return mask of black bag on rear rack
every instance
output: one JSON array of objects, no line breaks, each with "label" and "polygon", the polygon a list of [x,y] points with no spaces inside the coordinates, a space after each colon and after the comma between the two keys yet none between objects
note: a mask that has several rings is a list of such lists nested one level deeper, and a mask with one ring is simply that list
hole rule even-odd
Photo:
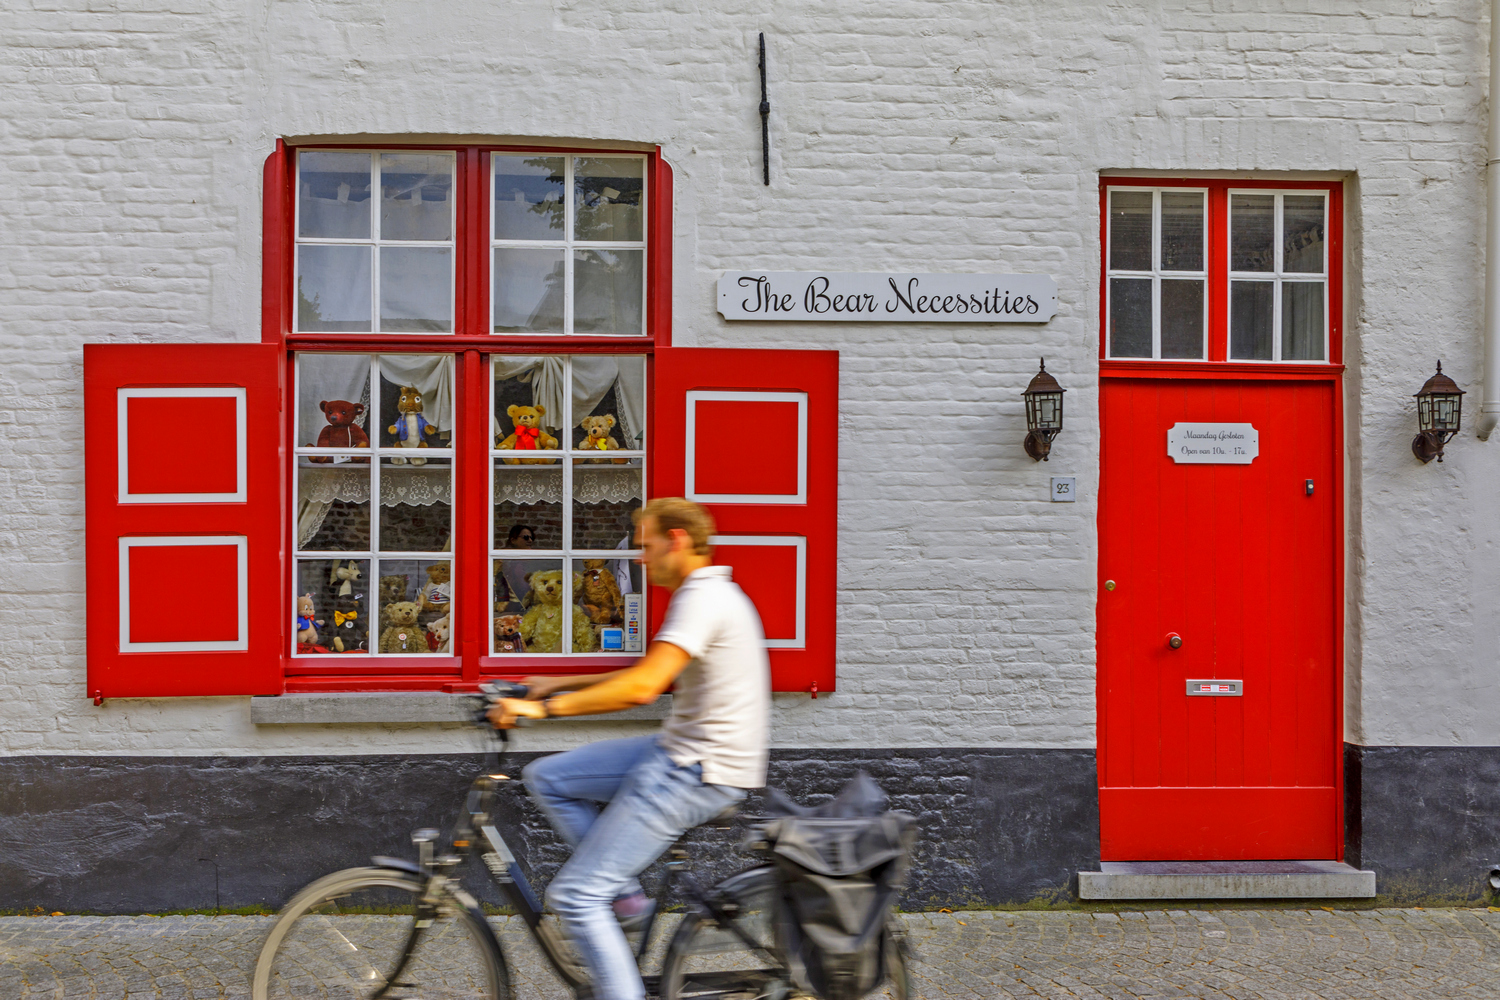
[{"label": "black bag on rear rack", "polygon": [[782,883],[782,918],[778,921],[780,940],[796,985],[829,1000],[854,1000],[872,990],[886,975],[887,921],[901,888],[916,830],[915,818],[906,813],[886,810],[886,796],[868,775],[860,771],[831,802],[812,808],[799,806],[775,789],[767,789],[768,812],[781,816],[764,824],[758,832],[773,855]]}]

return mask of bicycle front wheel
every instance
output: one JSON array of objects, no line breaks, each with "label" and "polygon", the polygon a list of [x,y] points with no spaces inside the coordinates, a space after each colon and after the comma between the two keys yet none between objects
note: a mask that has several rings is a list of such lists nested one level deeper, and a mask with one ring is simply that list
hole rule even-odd
[{"label": "bicycle front wheel", "polygon": [[473,899],[456,888],[445,892],[433,911],[418,912],[426,880],[415,874],[380,868],[360,868],[334,873],[306,886],[281,910],[261,951],[252,980],[252,1000],[507,1000],[511,1000],[509,976],[493,933]]},{"label": "bicycle front wheel", "polygon": [[687,912],[672,939],[663,962],[659,993],[662,1000],[783,1000],[792,992],[790,979],[774,940],[778,885],[774,871],[767,867],[743,871],[714,886],[713,894],[732,916],[733,929],[719,923],[712,915],[695,910]]}]

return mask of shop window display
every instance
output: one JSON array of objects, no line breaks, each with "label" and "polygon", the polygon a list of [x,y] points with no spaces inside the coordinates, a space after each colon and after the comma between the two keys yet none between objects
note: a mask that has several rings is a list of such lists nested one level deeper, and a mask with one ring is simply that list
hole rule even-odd
[{"label": "shop window display", "polygon": [[300,626],[295,654],[450,655],[448,627],[452,599],[453,451],[454,378],[452,357],[445,355],[300,354],[297,359],[296,467],[296,595],[313,606],[312,620],[322,619],[315,641],[304,641],[312,632]]},{"label": "shop window display", "polygon": [[563,653],[640,652],[624,628],[633,606],[639,620],[644,587],[634,550],[632,512],[643,504],[646,447],[644,358],[583,355],[579,356],[498,356],[493,359],[493,449],[492,599],[495,613],[493,652]]}]

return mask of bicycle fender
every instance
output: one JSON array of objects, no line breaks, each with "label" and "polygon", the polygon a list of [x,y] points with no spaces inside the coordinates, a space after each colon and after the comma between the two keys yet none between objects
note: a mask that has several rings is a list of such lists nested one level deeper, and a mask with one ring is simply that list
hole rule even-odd
[{"label": "bicycle fender", "polygon": [[419,875],[427,875],[417,863],[403,859],[386,856],[372,856],[371,861],[373,866],[379,868],[400,870]]}]

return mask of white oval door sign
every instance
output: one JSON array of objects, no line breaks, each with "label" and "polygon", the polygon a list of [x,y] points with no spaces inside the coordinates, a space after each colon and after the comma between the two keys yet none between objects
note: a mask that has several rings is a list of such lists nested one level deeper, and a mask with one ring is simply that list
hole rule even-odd
[{"label": "white oval door sign", "polygon": [[1258,431],[1249,423],[1190,423],[1178,422],[1168,430],[1168,455],[1177,464],[1251,464],[1258,455],[1259,447]]}]

